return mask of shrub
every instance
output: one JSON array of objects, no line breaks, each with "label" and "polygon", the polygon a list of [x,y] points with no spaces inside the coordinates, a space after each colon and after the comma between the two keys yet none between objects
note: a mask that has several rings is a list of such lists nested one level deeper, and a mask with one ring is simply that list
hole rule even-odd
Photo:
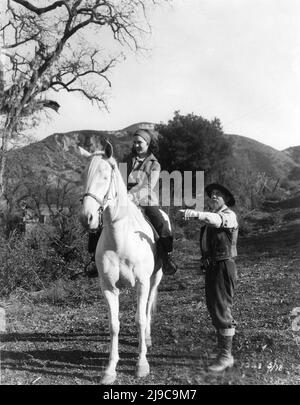
[{"label": "shrub", "polygon": [[242,217],[239,222],[240,224],[240,233],[241,235],[260,230],[267,230],[276,224],[275,218],[272,214],[260,211],[255,210]]},{"label": "shrub", "polygon": [[294,167],[293,167],[290,172],[288,176],[289,181],[290,180],[294,180],[299,181],[300,179],[300,167],[298,166]]},{"label": "shrub", "polygon": [[239,223],[239,236],[243,236],[247,235],[253,231],[253,225],[248,222],[243,219],[245,218],[240,218]]},{"label": "shrub", "polygon": [[27,241],[14,234],[7,240],[3,238],[0,239],[0,253],[1,257],[0,270],[0,281],[1,285],[0,292],[1,296],[9,294],[14,290],[19,287],[29,290],[34,290],[43,288],[44,286],[43,278],[41,273],[42,265],[42,258],[39,251],[33,249]]},{"label": "shrub", "polygon": [[0,270],[0,296],[7,295],[18,288],[21,288],[27,291],[35,291],[43,289],[55,280],[69,278],[70,275],[78,271],[88,259],[86,236],[81,227],[78,220],[70,218],[69,222],[63,226],[48,226],[39,225],[28,235],[20,235],[14,233],[7,239],[0,237],[0,253],[1,257]]},{"label": "shrub", "polygon": [[290,221],[298,219],[300,219],[300,213],[299,211],[297,212],[289,212],[283,216],[283,220]]}]

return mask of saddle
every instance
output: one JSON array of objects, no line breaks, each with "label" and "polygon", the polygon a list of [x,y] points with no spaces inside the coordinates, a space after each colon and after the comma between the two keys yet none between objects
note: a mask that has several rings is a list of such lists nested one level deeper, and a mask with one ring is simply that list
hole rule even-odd
[{"label": "saddle", "polygon": [[154,236],[154,240],[156,244],[160,238],[160,237],[157,231],[150,220],[145,213],[145,212],[142,207],[139,207],[139,209],[140,209],[142,213],[144,218],[146,221],[150,226],[153,231]]}]

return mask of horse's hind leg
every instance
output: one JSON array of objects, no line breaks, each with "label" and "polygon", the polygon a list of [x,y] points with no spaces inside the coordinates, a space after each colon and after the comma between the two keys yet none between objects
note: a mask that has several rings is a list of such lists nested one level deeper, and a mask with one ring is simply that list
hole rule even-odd
[{"label": "horse's hind leg", "polygon": [[160,270],[151,276],[150,287],[149,296],[147,306],[147,315],[146,336],[146,343],[147,347],[151,347],[152,345],[151,332],[151,326],[152,316],[155,310],[156,301],[157,295],[157,289],[162,277],[162,271]]},{"label": "horse's hind leg", "polygon": [[138,283],[137,290],[137,302],[136,323],[138,328],[139,336],[139,356],[136,368],[136,376],[140,378],[148,375],[150,370],[148,362],[146,356],[147,352],[146,339],[146,334],[147,318],[146,314],[147,304],[149,293],[150,281],[145,279],[144,283]]},{"label": "horse's hind leg", "polygon": [[109,363],[106,369],[103,377],[101,383],[104,384],[111,384],[115,381],[116,377],[116,367],[119,360],[118,345],[118,339],[120,323],[119,320],[119,292],[118,288],[113,291],[106,289],[102,289],[103,293],[108,305],[109,311],[109,316],[110,338],[111,339],[110,346],[110,352]]}]

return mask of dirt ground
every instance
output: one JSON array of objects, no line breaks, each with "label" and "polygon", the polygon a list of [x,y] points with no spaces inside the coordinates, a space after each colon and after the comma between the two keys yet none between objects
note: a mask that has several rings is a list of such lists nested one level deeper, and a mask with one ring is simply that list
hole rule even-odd
[{"label": "dirt ground", "polygon": [[[116,385],[207,385],[222,384],[242,385],[246,384],[265,385],[300,384],[300,357],[299,353],[300,325],[300,289],[299,274],[300,264],[299,245],[300,227],[294,225],[281,230],[240,239],[238,263],[239,275],[234,310],[234,316],[238,324],[233,349],[235,364],[232,369],[217,375],[207,372],[207,366],[212,359],[216,342],[214,332],[206,309],[204,291],[204,276],[199,267],[199,249],[196,242],[183,239],[176,241],[176,256],[181,271],[173,277],[165,277],[160,285],[157,310],[152,329],[152,339],[153,345],[148,354],[151,371],[148,377],[138,380],[134,375],[138,344],[136,327],[134,323],[135,307],[135,295],[126,287],[121,291],[120,306],[121,311],[120,356]],[[7,300],[0,303],[6,310],[7,333],[1,335],[1,384],[6,385],[80,385],[99,384],[108,358],[109,337],[106,306],[99,290],[97,280],[81,280],[72,281],[58,281],[50,289],[35,294],[18,291]]]}]

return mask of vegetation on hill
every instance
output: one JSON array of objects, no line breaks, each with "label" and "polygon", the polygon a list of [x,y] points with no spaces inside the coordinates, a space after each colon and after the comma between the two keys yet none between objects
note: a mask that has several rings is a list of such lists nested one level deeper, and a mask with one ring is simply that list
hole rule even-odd
[{"label": "vegetation on hill", "polygon": [[295,147],[290,147],[284,150],[283,152],[284,152],[289,156],[299,165],[300,165],[300,146],[293,146]]},{"label": "vegetation on hill", "polygon": [[275,179],[277,178],[283,180],[288,174],[293,167],[296,167],[296,162],[287,154],[255,140],[237,135],[225,135],[229,142],[231,143],[233,152],[233,165],[239,168],[243,166],[248,167],[257,171],[265,174]]}]

